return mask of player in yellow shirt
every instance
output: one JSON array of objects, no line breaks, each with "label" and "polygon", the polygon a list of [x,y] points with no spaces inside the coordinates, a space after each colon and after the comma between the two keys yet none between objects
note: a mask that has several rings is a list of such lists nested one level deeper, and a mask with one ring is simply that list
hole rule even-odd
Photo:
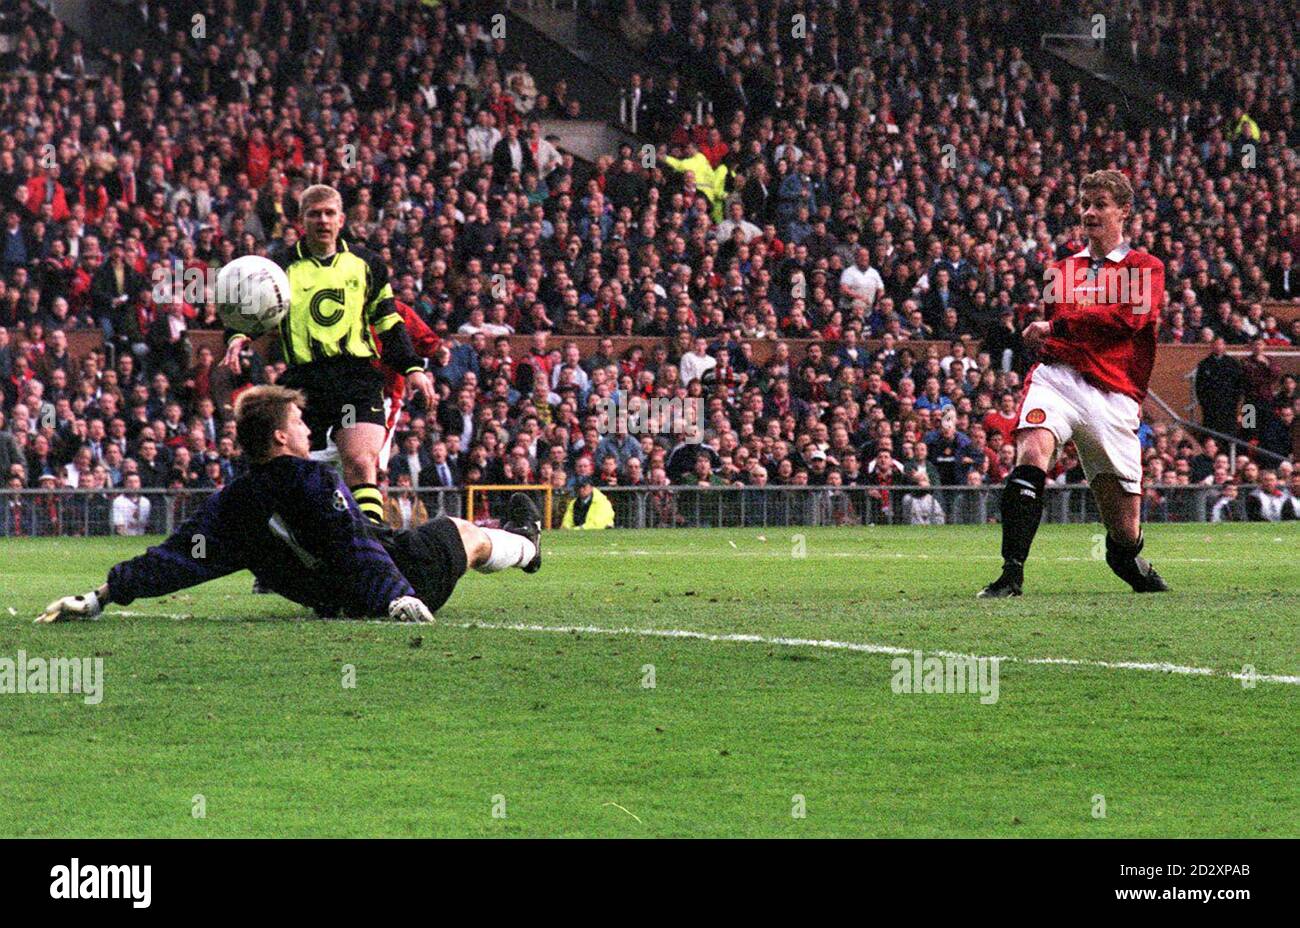
[{"label": "player in yellow shirt", "polygon": [[[377,485],[378,459],[386,435],[382,375],[372,362],[382,355],[382,363],[406,377],[409,391],[423,394],[432,405],[433,385],[396,309],[386,267],[375,253],[351,246],[339,236],[345,220],[340,192],[326,185],[312,185],[301,195],[300,210],[305,236],[293,249],[273,259],[286,271],[291,287],[290,309],[278,328],[287,370],[280,384],[306,393],[307,407],[304,418],[311,430],[313,457],[323,452],[330,437],[338,448],[344,479],[363,513],[376,524],[383,523],[383,502]],[[236,372],[247,335],[231,334],[223,364]]]}]

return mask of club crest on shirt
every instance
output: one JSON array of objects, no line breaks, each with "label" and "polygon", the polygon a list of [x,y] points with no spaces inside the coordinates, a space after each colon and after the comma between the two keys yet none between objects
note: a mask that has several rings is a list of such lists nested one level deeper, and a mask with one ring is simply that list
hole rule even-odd
[{"label": "club crest on shirt", "polygon": [[1044,422],[1046,417],[1044,410],[1040,408],[1036,408],[1031,410],[1026,414],[1025,419],[1027,423],[1036,425]]},{"label": "club crest on shirt", "polygon": [[346,497],[341,489],[334,490],[332,506],[335,510],[341,512],[346,511],[348,508]]}]

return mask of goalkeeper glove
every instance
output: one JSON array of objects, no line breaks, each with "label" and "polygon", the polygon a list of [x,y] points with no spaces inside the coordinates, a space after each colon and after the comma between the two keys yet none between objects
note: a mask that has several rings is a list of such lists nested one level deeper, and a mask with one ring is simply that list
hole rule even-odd
[{"label": "goalkeeper glove", "polygon": [[413,596],[402,596],[392,601],[388,608],[390,618],[396,621],[406,622],[431,623],[435,622],[433,614],[421,600]]},{"label": "goalkeeper glove", "polygon": [[96,592],[92,591],[83,595],[67,596],[50,603],[35,621],[36,624],[47,624],[62,621],[95,619],[102,613],[102,605]]}]

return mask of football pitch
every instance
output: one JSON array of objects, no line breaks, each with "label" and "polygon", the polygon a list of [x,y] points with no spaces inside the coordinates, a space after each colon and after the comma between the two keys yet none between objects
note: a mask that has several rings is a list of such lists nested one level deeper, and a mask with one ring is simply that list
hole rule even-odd
[{"label": "football pitch", "polygon": [[[1292,525],[1150,525],[1146,552],[1175,592],[1142,598],[1129,592],[1100,559],[1099,526],[1044,526],[1037,537],[1023,599],[988,602],[973,597],[999,568],[997,526],[736,529],[546,534],[542,572],[466,576],[434,626],[311,620],[278,596],[253,596],[248,573],[162,599],[111,607],[100,622],[37,627],[30,621],[49,600],[98,585],[110,565],[143,549],[139,539],[0,540],[0,658],[103,658],[102,702],[78,694],[0,693],[0,836],[124,837],[349,836],[868,836],[1275,837],[1300,835],[1300,532]],[[1000,657],[992,692],[898,692],[916,650],[924,657]]]}]

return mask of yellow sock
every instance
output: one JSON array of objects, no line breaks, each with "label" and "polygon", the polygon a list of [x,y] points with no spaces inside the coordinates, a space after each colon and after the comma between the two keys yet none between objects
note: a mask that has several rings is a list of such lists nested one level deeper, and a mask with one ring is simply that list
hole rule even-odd
[{"label": "yellow sock", "polygon": [[383,524],[384,520],[383,503],[382,497],[377,485],[365,483],[350,487],[351,492],[363,514],[372,522],[376,524]]}]

